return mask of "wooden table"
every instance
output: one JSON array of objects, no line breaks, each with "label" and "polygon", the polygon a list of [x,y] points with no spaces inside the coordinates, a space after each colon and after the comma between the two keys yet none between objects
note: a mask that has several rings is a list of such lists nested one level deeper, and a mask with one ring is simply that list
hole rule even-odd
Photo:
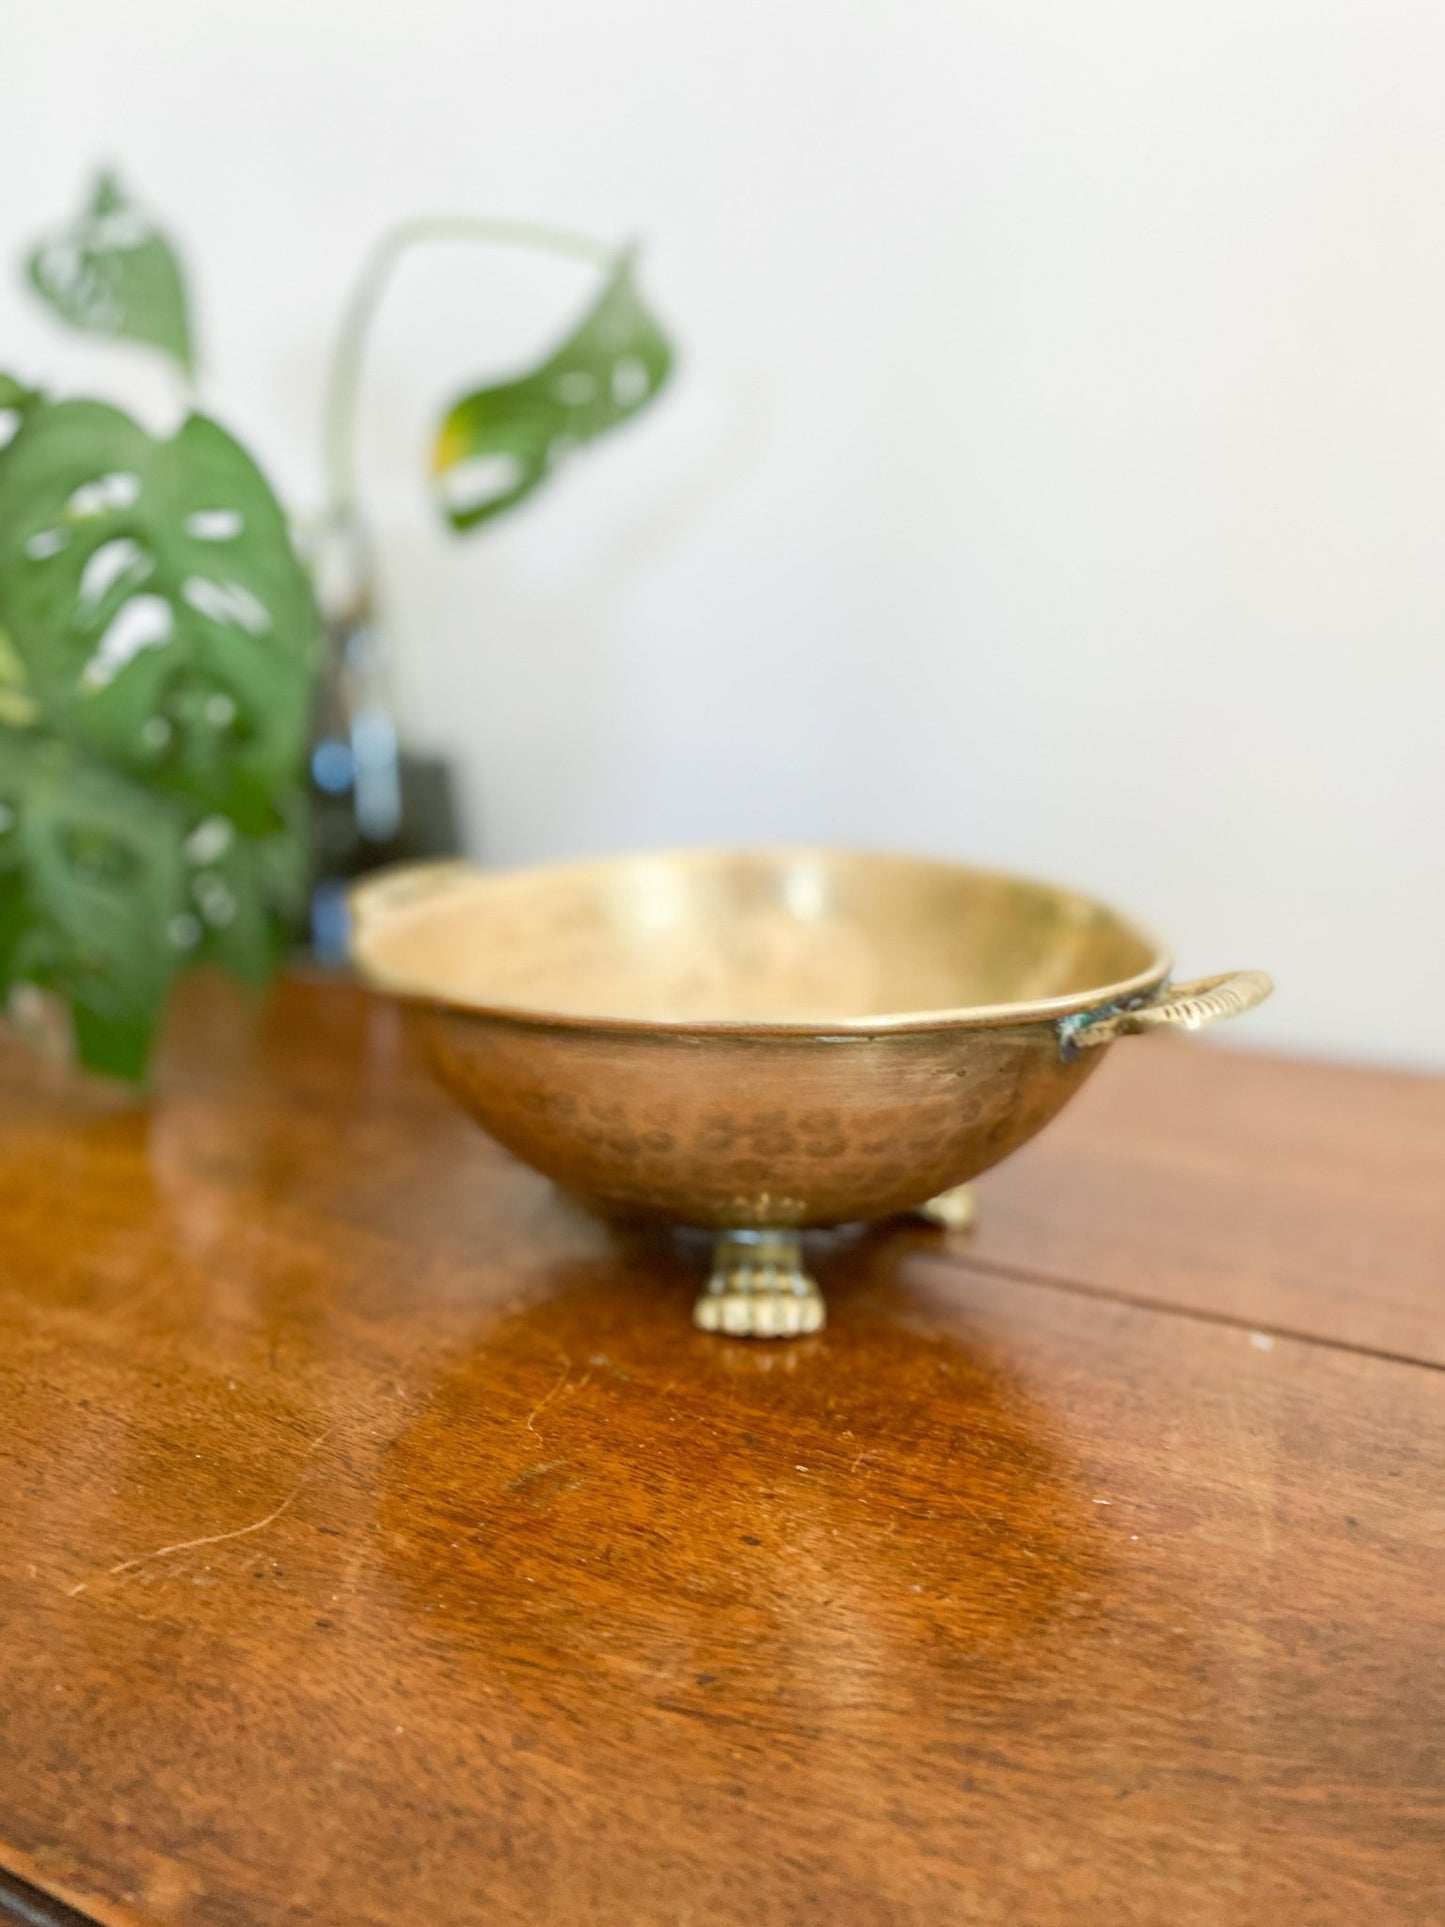
[{"label": "wooden table", "polygon": [[658,1234],[610,1232],[494,1148],[427,1083],[396,1014],[349,988],[292,982],[264,1013],[213,987],[184,1001],[149,1106],[0,1051],[0,1854],[13,1919],[62,1920],[43,1894],[106,1923],[838,1924],[1409,1924],[1445,1921],[1445,1086],[1428,1080],[1256,1058],[1165,1040],[1123,1046],[1052,1133],[984,1183],[972,1241],[896,1225],[819,1253],[833,1320],[820,1338],[756,1348],[689,1328],[699,1254]]}]

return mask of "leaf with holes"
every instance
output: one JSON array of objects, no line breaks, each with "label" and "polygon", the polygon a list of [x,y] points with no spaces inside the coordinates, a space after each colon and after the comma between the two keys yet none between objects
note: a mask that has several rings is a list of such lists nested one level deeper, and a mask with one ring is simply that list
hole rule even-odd
[{"label": "leaf with holes", "polygon": [[98,176],[89,201],[72,223],[44,237],[28,259],[27,272],[33,288],[61,319],[84,331],[141,342],[168,354],[188,376],[194,371],[193,345],[184,281],[177,255],[163,233],[125,193],[113,173]]},{"label": "leaf with holes", "polygon": [[33,406],[0,461],[0,620],[43,724],[97,756],[235,818],[244,834],[265,835],[277,826],[272,793],[297,779],[304,750],[317,631],[313,600],[275,499],[249,456],[216,422],[193,414],[170,440],[157,441],[125,414],[100,402],[70,401]]},{"label": "leaf with holes", "polygon": [[306,862],[298,798],[283,799],[281,827],[264,838],[244,838],[225,816],[199,816],[184,797],[148,787],[97,763],[53,737],[0,726],[0,1007],[16,985],[28,983],[55,993],[69,1005],[80,1059],[94,1069],[131,1079],[143,1074],[154,1030],[173,976],[184,966],[211,961],[256,988],[271,976],[305,896]]},{"label": "leaf with holes", "polygon": [[81,1060],[95,1069],[132,1079],[142,1074],[152,1035],[173,975],[185,956],[185,805],[79,755],[59,740],[0,728],[0,992],[26,981],[55,992],[69,1002]]},{"label": "leaf with holes", "polygon": [[188,920],[184,930],[195,946],[188,962],[215,962],[243,982],[259,989],[269,980],[303,911],[308,879],[307,841],[303,830],[304,802],[299,793],[278,799],[278,826],[264,837],[243,837],[229,818],[215,813],[198,821],[186,837]]},{"label": "leaf with holes", "polygon": [[651,402],[666,381],[673,359],[670,344],[636,292],[630,256],[617,262],[601,293],[572,335],[530,375],[473,392],[455,403],[445,416],[434,447],[433,470],[444,512],[457,530],[471,529],[517,505],[539,486],[568,452],[632,418]]}]

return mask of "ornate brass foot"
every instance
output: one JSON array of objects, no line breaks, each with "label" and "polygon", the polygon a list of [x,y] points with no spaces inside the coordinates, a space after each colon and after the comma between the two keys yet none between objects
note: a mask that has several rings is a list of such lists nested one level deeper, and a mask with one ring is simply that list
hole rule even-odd
[{"label": "ornate brass foot", "polygon": [[773,1338],[816,1332],[825,1324],[825,1305],[816,1283],[803,1269],[801,1236],[793,1229],[725,1230],[715,1238],[713,1271],[707,1287],[695,1304],[693,1318],[699,1329],[740,1337]]},{"label": "ornate brass foot", "polygon": [[914,1215],[945,1231],[956,1232],[971,1228],[977,1217],[977,1202],[971,1183],[962,1183],[942,1193],[918,1207]]}]

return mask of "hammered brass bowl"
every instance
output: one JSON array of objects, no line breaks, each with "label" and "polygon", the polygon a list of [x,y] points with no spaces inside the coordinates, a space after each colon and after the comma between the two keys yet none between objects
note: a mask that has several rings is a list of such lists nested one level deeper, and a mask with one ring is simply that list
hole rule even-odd
[{"label": "hammered brass bowl", "polygon": [[799,1230],[960,1204],[960,1187],[1032,1137],[1085,1081],[1118,1036],[1171,1026],[1196,1027],[1250,1008],[1271,990],[1264,973],[1245,972],[1167,988],[1169,957],[1151,937],[1110,909],[1067,890],[945,863],[811,848],[655,854],[496,873],[457,863],[406,866],[366,880],[352,892],[354,958],[366,980],[419,1006],[437,1075],[475,1119],[520,1159],[609,1213],[715,1229],[715,1268],[694,1315],[703,1328],[759,1338],[819,1329],[824,1300],[803,1267]]}]

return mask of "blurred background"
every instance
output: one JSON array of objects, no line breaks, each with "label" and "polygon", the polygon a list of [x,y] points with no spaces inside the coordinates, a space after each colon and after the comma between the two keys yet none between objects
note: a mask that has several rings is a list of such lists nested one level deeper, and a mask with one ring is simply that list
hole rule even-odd
[{"label": "blurred background", "polygon": [[[1094,5],[849,0],[534,0],[502,8],[469,0],[256,0],[225,10],[178,0],[54,0],[11,21],[0,145],[0,251],[8,261],[78,198],[93,162],[113,161],[179,234],[191,268],[211,407],[243,434],[294,511],[319,497],[321,377],[347,289],[380,229],[414,213],[482,211],[646,239],[645,286],[680,347],[676,380],[655,410],[521,511],[463,544],[444,532],[420,479],[437,400],[561,333],[591,292],[588,270],[524,255],[441,249],[408,264],[387,302],[370,366],[362,453],[405,737],[454,760],[471,852],[499,864],[641,845],[805,838],[953,855],[1079,884],[1133,910],[1173,940],[1182,976],[1240,965],[1271,968],[1280,994],[1229,1042],[1423,1066],[1445,1062],[1445,140],[1445,12],[1396,0],[1094,0]],[[47,326],[9,274],[0,279],[0,340],[16,373],[160,407],[156,371]]]}]

